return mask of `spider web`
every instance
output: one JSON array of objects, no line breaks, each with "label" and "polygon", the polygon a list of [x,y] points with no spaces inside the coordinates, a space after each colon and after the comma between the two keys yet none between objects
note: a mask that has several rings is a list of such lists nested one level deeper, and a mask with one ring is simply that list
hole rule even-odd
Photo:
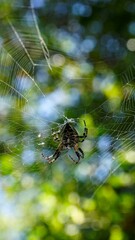
[{"label": "spider web", "polygon": [[[134,76],[135,66],[133,65],[124,72],[116,76],[113,71],[104,70],[104,64],[98,61],[97,66],[101,65],[101,74],[94,78],[93,85],[96,94],[104,90],[106,84],[111,88],[115,87],[115,81],[118,77],[121,88],[121,96],[105,101],[101,104],[95,103],[94,111],[91,108],[89,92],[88,90],[88,104],[80,108],[79,103],[81,97],[78,89],[83,87],[87,81],[92,79],[91,72],[89,73],[87,64],[82,63],[73,69],[72,67],[72,59],[67,60],[67,64],[62,73],[62,77],[58,74],[62,64],[65,60],[65,56],[58,52],[51,51],[51,56],[49,56],[49,51],[39,29],[37,20],[32,2],[30,6],[16,6],[16,10],[23,16],[16,20],[13,16],[2,21],[4,32],[2,35],[0,55],[0,68],[1,80],[0,78],[1,110],[1,174],[4,175],[12,173],[15,177],[25,174],[32,174],[38,178],[44,179],[44,181],[59,182],[75,182],[74,186],[78,186],[78,192],[82,191],[84,195],[90,196],[94,196],[98,189],[104,185],[114,173],[123,171],[122,165],[127,161],[132,162],[134,155],[134,82]],[[45,162],[41,155],[43,153],[48,156],[55,151],[57,145],[50,136],[53,128],[56,131],[64,121],[66,117],[76,119],[78,130],[81,136],[83,132],[83,120],[84,118],[89,130],[89,136],[81,146],[85,154],[85,159],[81,161],[79,165],[75,165],[68,157],[67,153],[61,155],[59,159],[52,165]],[[52,92],[48,91],[49,78],[52,83],[54,82],[53,71],[58,75],[59,80],[56,81],[56,86],[52,87]],[[87,71],[88,71],[89,78],[84,76]],[[73,110],[68,112],[69,107]],[[87,70],[83,72],[84,67]],[[76,189],[71,190],[76,192]],[[55,59],[59,60],[57,63]],[[66,75],[70,72],[70,75]]]}]

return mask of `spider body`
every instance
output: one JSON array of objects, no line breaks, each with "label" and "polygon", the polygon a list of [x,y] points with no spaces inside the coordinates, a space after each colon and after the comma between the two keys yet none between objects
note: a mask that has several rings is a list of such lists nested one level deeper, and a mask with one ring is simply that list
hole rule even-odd
[{"label": "spider body", "polygon": [[75,123],[72,119],[69,119],[65,121],[64,124],[62,124],[61,128],[56,132],[52,132],[52,134],[54,141],[60,142],[54,154],[48,157],[46,157],[42,154],[43,157],[50,163],[54,162],[60,155],[62,150],[68,149],[74,149],[74,150],[78,158],[76,162],[70,155],[69,155],[72,160],[76,163],[78,163],[80,160],[80,158],[84,158],[84,154],[82,149],[79,146],[79,142],[83,142],[87,136],[88,130],[86,127],[86,124],[84,120],[84,132],[82,136],[80,136],[74,126],[74,122]]},{"label": "spider body", "polygon": [[75,128],[68,122],[63,126],[63,127],[60,134],[61,136],[62,143],[64,148],[67,149],[65,148],[69,149],[73,147],[74,147],[74,143],[78,141],[78,134]]}]

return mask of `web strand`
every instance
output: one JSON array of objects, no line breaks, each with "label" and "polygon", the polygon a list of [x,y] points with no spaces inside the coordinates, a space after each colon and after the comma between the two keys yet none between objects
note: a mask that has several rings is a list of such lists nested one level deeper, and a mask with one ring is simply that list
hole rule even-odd
[{"label": "web strand", "polygon": [[[0,81],[2,88],[2,95],[11,98],[14,94],[18,102],[24,101],[23,108],[16,109],[16,104],[11,105],[12,114],[8,111],[7,118],[7,125],[12,126],[12,129],[8,129],[6,134],[2,139],[8,150],[9,155],[13,157],[14,166],[17,170],[22,168],[26,172],[29,165],[31,168],[30,173],[35,169],[38,175],[45,161],[41,158],[42,150],[47,155],[54,152],[57,147],[57,143],[52,140],[51,133],[53,127],[59,128],[68,117],[60,111],[52,104],[50,108],[53,115],[57,114],[59,118],[63,119],[62,123],[53,122],[53,117],[47,118],[44,111],[45,107],[41,108],[41,105],[47,104],[49,105],[52,101],[48,99],[44,89],[36,79],[36,75],[40,66],[45,66],[44,59],[51,71],[49,51],[40,31],[34,9],[33,4],[31,0],[31,6],[28,7],[29,14],[31,13],[31,20],[30,25],[26,31],[27,22],[25,18],[20,20],[20,26],[15,24],[10,19],[8,22],[10,37],[4,41],[1,51],[1,66],[0,70],[3,77]],[[134,95],[135,91],[133,82],[134,80],[134,65],[128,70],[118,76],[122,79],[122,96],[119,100],[120,103],[117,111],[113,111],[109,105],[109,101],[105,102],[91,112],[90,107],[92,106],[88,103],[86,111],[86,106],[80,111],[80,107],[78,102],[78,110],[72,110],[71,115],[74,114],[74,119],[78,119],[78,112],[83,112],[85,116],[90,115],[93,117],[95,126],[92,127],[99,131],[100,136],[93,137],[91,131],[86,143],[85,162],[81,161],[79,166],[73,165],[68,158],[66,154],[62,154],[57,165],[60,169],[65,169],[65,175],[69,176],[71,173],[73,177],[76,173],[78,181],[87,181],[88,185],[92,184],[92,196],[94,196],[97,192],[118,169],[123,165],[126,160],[119,162],[121,156],[121,152],[130,151],[134,151],[134,143],[135,139],[134,132],[135,128],[134,123],[134,112],[135,100]],[[62,90],[66,87],[73,88],[69,77],[69,81],[63,80],[58,87]],[[89,78],[81,77],[75,80],[77,85],[82,84],[87,79],[92,80],[91,75]],[[25,78],[31,82],[30,86],[25,86],[24,82]],[[93,149],[90,153],[90,144],[93,144]],[[15,129],[16,135],[15,138],[12,133]],[[90,189],[84,186],[84,192]],[[94,181],[98,184],[94,188]],[[82,176],[83,168],[84,166],[84,176]],[[77,120],[78,128],[80,123]],[[38,100],[43,98],[43,102]],[[94,138],[95,145],[92,143]],[[85,150],[85,141],[83,146]],[[44,165],[47,171],[47,165]],[[32,28],[32,32],[28,31]],[[20,161],[18,164],[18,158]],[[79,173],[79,167],[81,170]],[[55,169],[55,164],[53,168]]]}]

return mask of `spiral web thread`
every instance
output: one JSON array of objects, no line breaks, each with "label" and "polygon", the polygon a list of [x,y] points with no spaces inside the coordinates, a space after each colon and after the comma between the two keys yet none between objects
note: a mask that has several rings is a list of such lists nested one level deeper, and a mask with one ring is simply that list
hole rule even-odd
[{"label": "spiral web thread", "polygon": [[[134,120],[135,94],[134,80],[135,72],[135,68],[134,64],[125,71],[118,76],[122,86],[121,92],[123,97],[120,105],[118,110],[113,113],[108,112],[104,118],[99,120],[104,122],[104,134],[102,135],[102,139],[105,136],[111,136],[110,143],[106,145],[103,145],[103,151],[96,157],[99,158],[100,165],[96,165],[94,174],[91,177],[95,179],[94,182],[99,184],[96,190],[89,190],[93,197],[94,197],[96,193],[104,184],[109,178],[111,176],[119,169],[119,173],[122,173],[122,167],[125,162],[134,163],[135,143],[135,124]],[[107,108],[105,103],[94,111],[102,112],[104,117],[104,109]],[[92,156],[93,162],[96,161]],[[113,101],[118,101],[118,99],[114,99]],[[99,147],[99,142],[98,145]]]},{"label": "spiral web thread", "polygon": [[4,96],[8,95],[13,96],[17,96],[18,105],[24,104],[24,103],[28,102],[28,91],[27,87],[26,80],[30,81],[38,90],[44,97],[44,94],[41,89],[36,82],[34,78],[35,68],[38,65],[47,65],[51,69],[49,61],[49,52],[45,42],[41,35],[32,3],[31,2],[31,6],[24,7],[20,7],[21,11],[25,10],[27,14],[21,18],[15,20],[7,18],[2,21],[2,28],[3,30],[1,42],[0,57],[0,67],[1,77],[0,81],[1,87],[1,91],[0,93]]},{"label": "spiral web thread", "polygon": [[[8,143],[6,151],[9,155],[13,155],[13,161],[15,169],[23,168],[24,172],[28,169],[32,172],[36,169],[40,174],[48,171],[48,167],[41,158],[41,154],[43,145],[47,149],[52,140],[49,136],[51,132],[51,124],[52,124],[59,128],[59,124],[45,119],[41,116],[37,116],[35,109],[37,105],[31,111],[31,106],[28,104],[31,99],[32,83],[45,100],[46,97],[39,85],[35,80],[35,67],[38,66],[47,64],[50,70],[51,68],[49,61],[49,52],[40,32],[37,22],[33,6],[27,7],[28,11],[24,18],[15,23],[11,20],[8,20],[8,40],[4,41],[0,51],[1,51],[0,67],[1,77],[0,81],[1,87],[1,100],[9,100],[11,105],[14,96],[17,100],[17,105],[21,106],[27,103],[28,107],[24,110],[16,110],[16,106],[11,107],[14,112],[17,116],[13,122],[12,117],[8,116],[7,124],[11,125],[12,121],[12,128],[18,129],[17,130],[16,138],[13,137],[11,133],[4,136],[1,141],[5,142],[8,138]],[[95,147],[94,154],[87,149],[86,154],[87,161],[83,161],[77,166],[67,164],[73,172],[67,170],[67,169],[63,163],[58,163],[58,168],[62,169],[66,169],[67,178],[73,174],[79,181],[86,182],[85,191],[93,195],[107,180],[118,169],[120,169],[125,160],[121,161],[116,161],[121,157],[122,152],[127,151],[127,156],[129,151],[134,151],[134,106],[135,102],[134,83],[134,74],[135,68],[133,64],[128,70],[118,76],[122,79],[122,91],[123,99],[117,112],[116,113],[110,112],[107,108],[108,103],[104,103],[92,112],[88,110],[85,112],[92,115],[99,113],[104,117],[97,121],[99,129],[102,129],[103,133],[99,142],[99,139],[94,140],[88,139],[88,143],[94,141]],[[23,129],[23,122],[19,122],[23,115],[24,123],[29,122],[30,127],[27,133],[27,135]],[[5,110],[9,108],[9,102],[4,104]],[[104,146],[102,150],[100,147],[100,142],[104,142]],[[53,151],[54,153],[54,145],[49,150],[48,154]],[[23,164],[17,160],[22,158],[24,161],[24,166]],[[30,86],[25,83],[30,81]],[[89,185],[90,180],[94,184]],[[49,141],[46,145],[46,138]],[[37,143],[35,150],[35,140]],[[85,141],[83,145],[85,149]],[[18,152],[14,150],[18,148]],[[38,162],[34,160],[38,158]],[[18,139],[19,141],[19,149],[18,146]],[[103,130],[103,125],[105,126]]]}]

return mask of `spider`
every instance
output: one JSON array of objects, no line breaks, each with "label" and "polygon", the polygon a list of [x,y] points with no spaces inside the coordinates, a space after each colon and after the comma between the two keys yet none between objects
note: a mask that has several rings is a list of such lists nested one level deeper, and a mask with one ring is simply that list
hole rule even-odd
[{"label": "spider", "polygon": [[87,136],[88,132],[88,129],[87,129],[85,120],[83,120],[84,124],[84,131],[83,135],[80,136],[74,126],[73,126],[75,122],[73,119],[66,119],[66,121],[61,126],[59,130],[55,132],[52,131],[52,134],[54,141],[60,142],[56,150],[53,155],[46,157],[43,153],[42,156],[50,163],[52,163],[57,160],[60,155],[61,155],[61,151],[67,149],[74,149],[75,152],[77,156],[77,161],[73,159],[69,154],[69,156],[76,164],[79,163],[80,159],[80,158],[84,158],[84,154],[83,150],[79,147],[79,142],[83,142]]}]

